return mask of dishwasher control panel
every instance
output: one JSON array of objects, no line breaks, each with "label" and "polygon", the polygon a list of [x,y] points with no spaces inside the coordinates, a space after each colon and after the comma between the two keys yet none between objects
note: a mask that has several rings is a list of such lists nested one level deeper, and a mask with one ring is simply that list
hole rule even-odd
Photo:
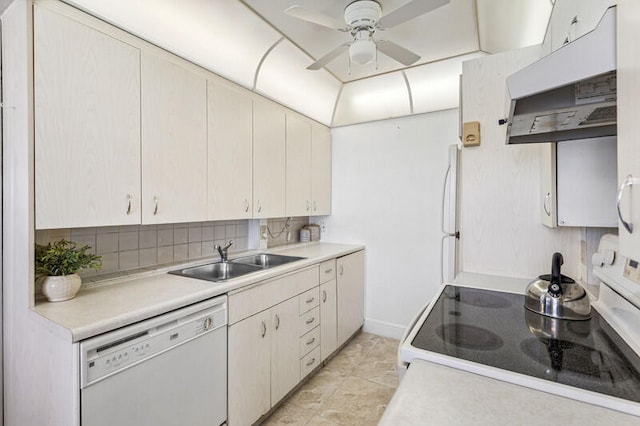
[{"label": "dishwasher control panel", "polygon": [[[115,373],[175,347],[195,339],[204,334],[222,327],[227,327],[226,295],[212,300],[194,305],[99,336],[80,342],[80,353],[82,388],[86,387]],[[211,305],[214,301],[221,302]]]}]

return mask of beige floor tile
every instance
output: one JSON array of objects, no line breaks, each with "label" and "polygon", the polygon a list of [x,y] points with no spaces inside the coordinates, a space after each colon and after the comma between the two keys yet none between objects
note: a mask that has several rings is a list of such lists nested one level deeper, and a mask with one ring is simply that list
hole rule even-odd
[{"label": "beige floor tile", "polygon": [[341,426],[324,418],[316,415],[316,416],[312,417],[311,420],[304,426]]},{"label": "beige floor tile", "polygon": [[344,382],[328,399],[320,408],[318,414],[322,417],[340,425],[359,426],[359,425],[366,426],[377,424],[383,413],[394,392],[394,389],[353,376],[349,376]]},{"label": "beige floor tile", "polygon": [[347,373],[341,371],[328,368],[323,368],[296,392],[290,399],[291,402],[300,407],[315,411],[319,408],[324,401],[342,384],[347,377]]},{"label": "beige floor tile", "polygon": [[373,348],[378,341],[380,337],[367,333],[360,333],[352,340],[328,363],[326,367],[329,368],[347,373],[351,373],[364,358],[367,353]]},{"label": "beige floor tile", "polygon": [[313,412],[297,406],[286,401],[282,406],[269,417],[266,421],[261,424],[264,426],[294,425],[298,426],[306,425],[310,419],[314,416]]},{"label": "beige floor tile", "polygon": [[352,372],[353,375],[393,388],[397,388],[399,382],[398,378],[396,357],[399,341],[392,339],[384,338],[380,338],[374,346]]}]

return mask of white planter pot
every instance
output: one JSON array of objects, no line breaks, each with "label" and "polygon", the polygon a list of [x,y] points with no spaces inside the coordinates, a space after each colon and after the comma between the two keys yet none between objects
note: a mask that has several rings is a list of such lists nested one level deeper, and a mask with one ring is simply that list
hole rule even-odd
[{"label": "white planter pot", "polygon": [[76,274],[70,274],[72,275],[60,276],[49,276],[44,278],[42,284],[42,291],[49,301],[55,302],[68,300],[74,298],[81,286],[81,278]]}]

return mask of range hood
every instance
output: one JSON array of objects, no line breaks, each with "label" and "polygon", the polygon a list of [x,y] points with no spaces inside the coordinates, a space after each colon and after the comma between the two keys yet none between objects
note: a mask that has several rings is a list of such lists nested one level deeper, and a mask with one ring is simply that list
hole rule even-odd
[{"label": "range hood", "polygon": [[616,135],[616,10],[615,6],[608,9],[595,29],[507,78],[507,87],[511,99],[506,136],[506,144],[550,142]]}]

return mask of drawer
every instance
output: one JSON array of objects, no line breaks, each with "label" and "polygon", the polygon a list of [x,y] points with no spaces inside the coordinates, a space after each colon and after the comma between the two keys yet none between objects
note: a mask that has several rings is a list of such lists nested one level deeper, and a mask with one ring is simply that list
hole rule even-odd
[{"label": "drawer", "polygon": [[299,339],[300,351],[300,358],[304,357],[307,354],[312,350],[316,348],[320,343],[320,327],[317,327],[312,330],[304,335]]},{"label": "drawer", "polygon": [[299,320],[300,322],[300,329],[299,336],[303,336],[311,330],[319,325],[320,323],[319,307],[317,307],[300,316]]},{"label": "drawer", "polygon": [[317,347],[309,353],[300,360],[300,375],[301,379],[305,377],[317,367],[321,364],[320,351],[320,347]]},{"label": "drawer", "polygon": [[320,288],[316,287],[300,295],[299,296],[299,314],[301,315],[313,308],[319,305],[319,289]]},{"label": "drawer", "polygon": [[320,284],[324,283],[336,278],[336,259],[331,259],[320,264]]}]

